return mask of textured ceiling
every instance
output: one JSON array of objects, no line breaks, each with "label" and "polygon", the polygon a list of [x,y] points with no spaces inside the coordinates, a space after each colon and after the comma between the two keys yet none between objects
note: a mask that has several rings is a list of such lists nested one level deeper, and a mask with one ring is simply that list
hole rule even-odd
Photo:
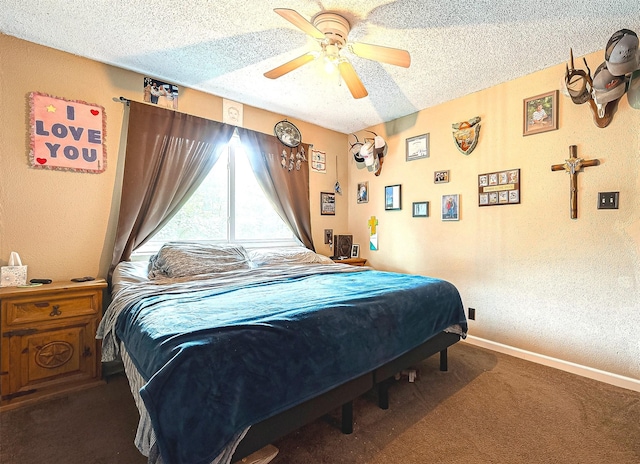
[{"label": "textured ceiling", "polygon": [[[33,42],[141,73],[158,79],[199,90],[345,133],[350,133],[460,97],[568,60],[570,47],[576,57],[604,49],[610,36],[619,29],[628,28],[640,34],[640,2],[636,0],[611,0],[607,2],[580,0],[403,0],[389,1],[355,0],[328,1],[192,0],[157,1],[123,0],[3,0],[0,12],[0,32]],[[274,8],[293,8],[309,21],[322,10],[338,11],[352,23],[349,40],[409,50],[412,62],[408,69],[367,60],[348,53],[349,58],[369,93],[368,97],[355,101],[337,74],[327,75],[318,59],[275,80],[264,78],[263,73],[311,50],[320,50],[317,42],[274,12]],[[589,63],[593,72],[599,63]]]}]

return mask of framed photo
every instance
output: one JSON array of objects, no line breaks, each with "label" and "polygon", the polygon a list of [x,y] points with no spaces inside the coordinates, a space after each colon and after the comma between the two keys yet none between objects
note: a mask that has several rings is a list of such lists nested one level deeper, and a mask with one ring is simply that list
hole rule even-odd
[{"label": "framed photo", "polygon": [[385,210],[401,210],[401,185],[393,185],[385,187]]},{"label": "framed photo", "polygon": [[320,192],[321,197],[320,202],[321,215],[335,215],[335,192]]},{"label": "framed photo", "polygon": [[520,169],[511,169],[503,171],[481,174],[478,177],[478,202],[479,206],[489,206],[509,204],[520,204]]},{"label": "framed photo", "polygon": [[550,92],[525,99],[524,100],[523,129],[523,136],[545,132],[558,129],[558,89]]},{"label": "framed photo", "polygon": [[351,258],[359,258],[359,252],[360,248],[359,244],[353,244],[351,250]]},{"label": "framed photo", "polygon": [[442,221],[455,221],[459,220],[459,194],[451,194],[449,195],[443,195],[442,198],[441,212],[442,216]]},{"label": "framed photo", "polygon": [[423,158],[429,157],[429,134],[425,134],[417,136],[406,139],[406,161],[410,161]]},{"label": "framed photo", "polygon": [[445,183],[449,182],[449,170],[445,170],[447,171],[435,171],[434,174],[434,183]]},{"label": "framed photo", "polygon": [[235,126],[242,127],[243,123],[243,104],[232,101],[231,100],[223,99],[223,123],[230,124]]},{"label": "framed photo", "polygon": [[413,217],[428,217],[429,213],[429,202],[423,201],[425,202],[413,202]]},{"label": "framed photo", "polygon": [[363,203],[367,203],[369,200],[369,190],[368,181],[366,181],[357,184],[357,202],[358,204]]}]

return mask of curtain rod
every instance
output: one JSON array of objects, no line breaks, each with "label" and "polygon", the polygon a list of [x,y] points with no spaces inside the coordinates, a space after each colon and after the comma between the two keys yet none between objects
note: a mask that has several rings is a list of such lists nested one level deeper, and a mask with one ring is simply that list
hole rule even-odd
[{"label": "curtain rod", "polygon": [[[130,104],[131,101],[133,101],[122,96],[119,97],[113,97],[113,101],[120,102],[126,104],[128,107]],[[309,146],[309,150],[313,149],[313,145],[314,144],[310,143],[307,145]]]},{"label": "curtain rod", "polygon": [[121,102],[127,105],[127,106],[129,105],[131,100],[128,99],[124,97],[120,96],[121,97],[114,97],[112,101]]}]

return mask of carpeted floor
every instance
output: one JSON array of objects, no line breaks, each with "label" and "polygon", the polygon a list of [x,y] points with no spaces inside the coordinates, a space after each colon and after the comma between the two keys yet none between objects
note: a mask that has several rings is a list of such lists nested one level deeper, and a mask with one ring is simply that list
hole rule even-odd
[{"label": "carpeted floor", "polygon": [[[449,348],[449,372],[439,372],[437,355],[419,364],[419,379],[411,384],[404,378],[390,387],[390,410],[380,410],[372,393],[356,400],[354,406],[354,434],[340,434],[338,411],[312,423],[274,443],[280,450],[272,464],[347,464],[504,463],[636,464],[640,462],[640,393],[622,389],[463,343]],[[124,376],[112,376],[105,385],[40,404],[2,413],[0,420],[0,462],[10,464],[134,464],[146,462],[133,445],[137,420],[137,413]]]}]

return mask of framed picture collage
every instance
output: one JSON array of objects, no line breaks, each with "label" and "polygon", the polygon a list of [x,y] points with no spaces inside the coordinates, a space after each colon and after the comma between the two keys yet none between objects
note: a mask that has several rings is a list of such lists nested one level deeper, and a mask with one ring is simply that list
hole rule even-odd
[{"label": "framed picture collage", "polygon": [[481,174],[478,177],[478,202],[479,206],[490,206],[510,204],[520,204],[520,169],[512,169],[508,170]]}]

